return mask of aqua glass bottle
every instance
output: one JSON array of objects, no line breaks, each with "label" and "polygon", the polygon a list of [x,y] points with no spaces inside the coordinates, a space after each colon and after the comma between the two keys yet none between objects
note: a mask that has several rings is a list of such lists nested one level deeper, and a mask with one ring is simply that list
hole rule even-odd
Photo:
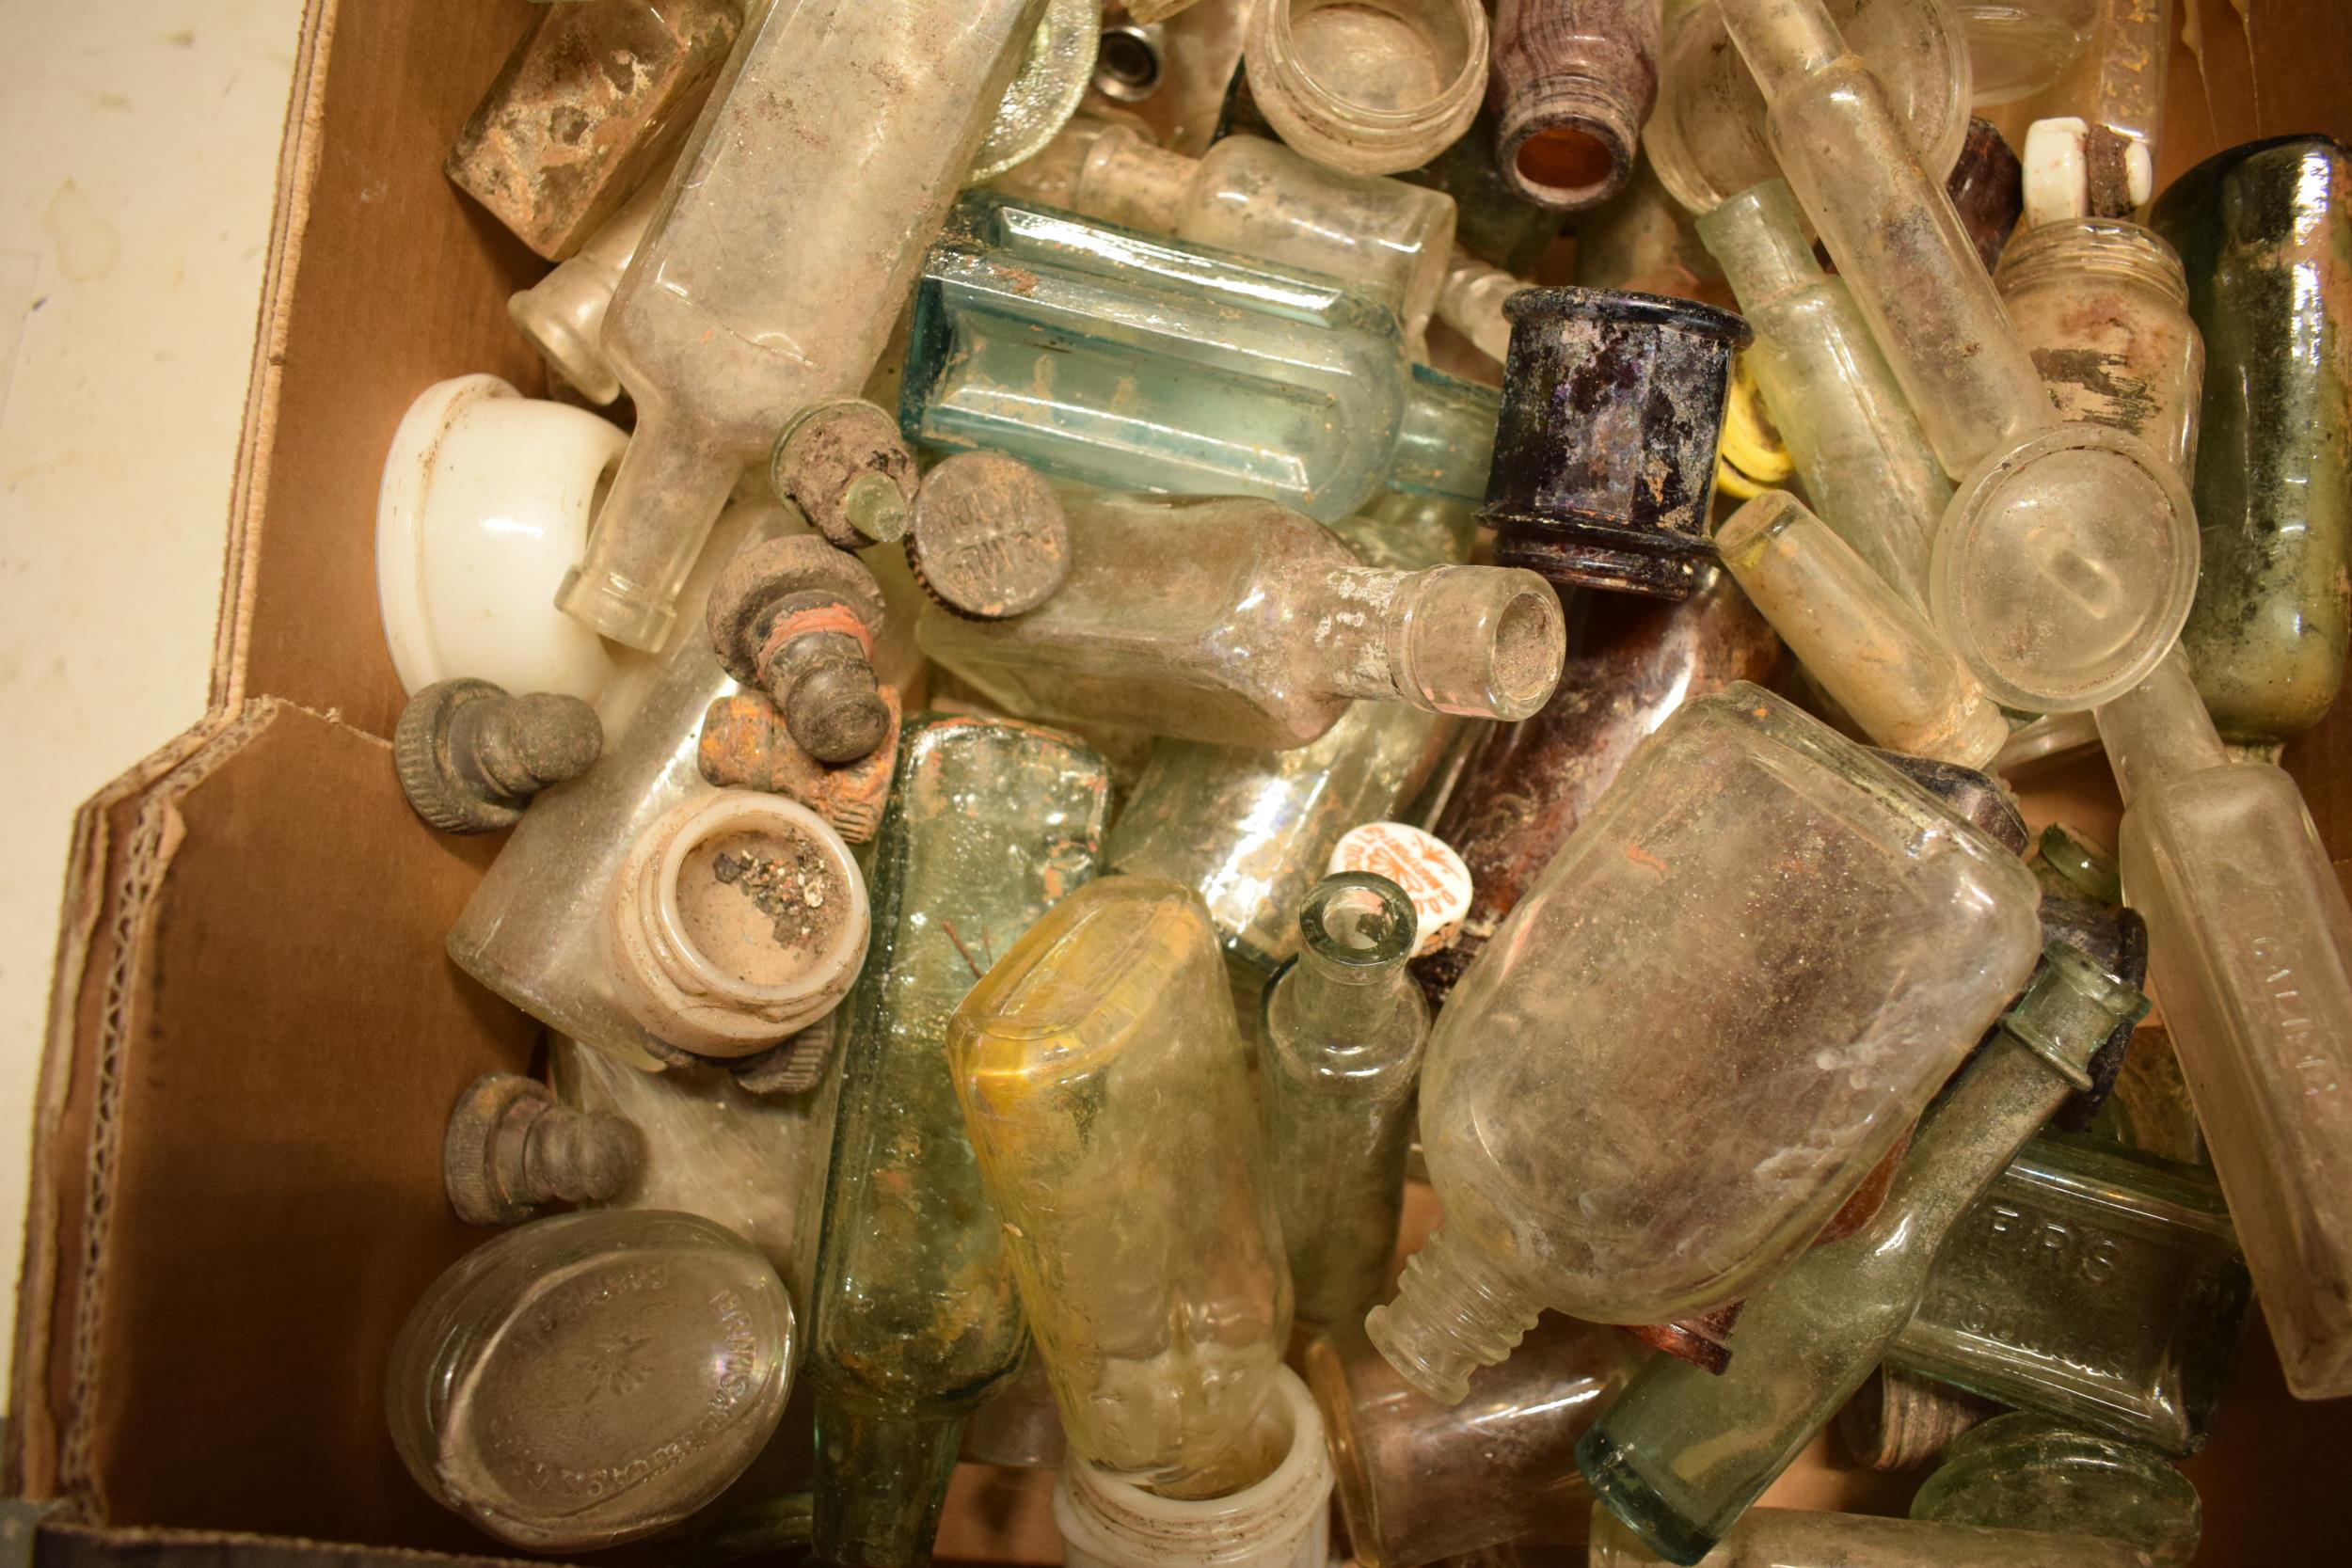
[{"label": "aqua glass bottle", "polygon": [[1359,1319],[1383,1291],[1396,1245],[1412,1125],[1413,1094],[1429,1029],[1429,1007],[1404,967],[1415,945],[1417,926],[1412,900],[1398,884],[1370,873],[1341,873],[1315,883],[1296,915],[1303,935],[1297,957],[1266,989],[1259,1037],[1260,1104],[1274,1191],[1292,1275],[1296,1322],[1317,1332]]},{"label": "aqua glass bottle", "polygon": [[1738,1327],[1738,1354],[1720,1375],[1670,1356],[1653,1361],[1579,1444],[1578,1462],[1597,1497],[1669,1560],[1688,1566],[1703,1559],[1876,1368],[1918,1305],[1943,1241],[2029,1135],[2087,1076],[2082,1069],[2120,1022],[2144,1014],[2147,999],[2072,948],[2053,942],[2039,974],[1984,1048],[1921,1120],[1884,1202],[1872,1222],[1843,1241],[1811,1249],[1747,1302]]},{"label": "aqua glass bottle", "polygon": [[1485,492],[1499,403],[1495,392],[1410,365],[1394,312],[1327,276],[1120,228],[998,195],[976,192],[952,211],[943,238],[927,258],[915,302],[899,416],[908,437],[945,451],[1002,451],[1048,474],[1110,489],[1184,495],[1250,495],[1280,500],[1327,522],[1351,515],[1385,485],[1478,503]]},{"label": "aqua glass bottle", "polygon": [[[1203,896],[1238,978],[1251,993],[1297,950],[1299,903],[1327,867],[1340,836],[1361,823],[1391,818],[1417,796],[1461,743],[1466,721],[1393,703],[1357,702],[1320,738],[1303,747],[1275,752],[1197,740],[1160,739],[1105,844],[1104,864],[1115,872],[1168,879],[1192,886]],[[1390,492],[1359,515],[1330,527],[1369,567],[1412,570],[1460,562],[1475,532],[1474,514],[1461,503]]]},{"label": "aqua glass bottle", "polygon": [[2055,1531],[2122,1542],[2145,1551],[2156,1568],[2186,1568],[2201,1536],[2202,1508],[2195,1486],[2154,1450],[2075,1429],[2046,1416],[2020,1410],[1994,1418],[1956,1437],[1940,1465],[1916,1493],[1909,1509],[1913,1519],[1982,1528]]},{"label": "aqua glass bottle", "polygon": [[816,1555],[833,1565],[906,1568],[927,1561],[964,1419],[1018,1368],[1026,1337],[1001,1227],[983,1190],[947,1067],[948,1019],[979,978],[1051,905],[1092,876],[1106,806],[1107,770],[1093,752],[1056,733],[1010,721],[929,715],[907,723],[891,800],[876,842],[872,875],[873,941],[865,972],[848,1003],[830,1181],[824,1196],[807,1370],[817,1399]]},{"label": "aqua glass bottle", "polygon": [[[1963,1217],[1938,1254],[1917,1311],[1887,1352],[1887,1361],[2016,1407],[2029,1407],[2172,1455],[2193,1454],[2204,1442],[2235,1361],[2252,1291],[2225,1204],[2210,1172],[2077,1136],[2046,1132],[2032,1139]],[[2144,1029],[2132,1044],[2135,1055],[2153,1042]]]}]

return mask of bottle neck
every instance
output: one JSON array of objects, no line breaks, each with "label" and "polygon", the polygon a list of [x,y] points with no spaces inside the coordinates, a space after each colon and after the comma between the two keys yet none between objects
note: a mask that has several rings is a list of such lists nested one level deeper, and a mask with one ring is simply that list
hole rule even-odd
[{"label": "bottle neck", "polygon": [[1380,483],[1385,488],[1477,502],[1485,498],[1500,411],[1500,394],[1495,389],[1459,380],[1416,363],[1406,387],[1406,396],[1396,444]]},{"label": "bottle neck", "polygon": [[2096,708],[2094,717],[2124,804],[2128,807],[2137,796],[2168,779],[2223,765],[2230,759],[2196,687],[2185,655],[2175,648],[2139,686]]},{"label": "bottle neck", "polygon": [[815,1560],[836,1568],[905,1568],[929,1561],[966,1418],[962,1411],[947,1416],[887,1417],[859,1411],[820,1396],[816,1415],[817,1444],[812,1535]]},{"label": "bottle neck", "polygon": [[1703,242],[1721,266],[1743,312],[1753,315],[1778,300],[1823,281],[1824,275],[1806,238],[1792,192],[1785,182],[1773,179],[1742,191],[1694,221]]},{"label": "bottle neck", "polygon": [[1533,572],[1449,565],[1413,572],[1357,566],[1328,570],[1314,634],[1330,691],[1349,697],[1401,701],[1426,711],[1515,721],[1539,710],[1556,686],[1565,654],[1565,625],[1556,593]]},{"label": "bottle neck", "polygon": [[1201,160],[1155,147],[1129,128],[1114,126],[1097,135],[1076,179],[1073,203],[1079,211],[1109,222],[1155,233],[1174,233],[1181,224],[1185,198],[1201,166]]}]

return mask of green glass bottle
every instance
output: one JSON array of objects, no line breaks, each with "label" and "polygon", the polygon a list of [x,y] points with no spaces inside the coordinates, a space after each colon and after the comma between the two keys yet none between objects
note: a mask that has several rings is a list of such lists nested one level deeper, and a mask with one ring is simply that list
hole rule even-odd
[{"label": "green glass bottle", "polygon": [[2186,1568],[2201,1534],[2201,1506],[2194,1484],[2151,1449],[2079,1431],[2043,1415],[2015,1411],[1987,1421],[1955,1439],[1943,1463],[1915,1496],[1910,1512],[1913,1519],[1994,1528],[2058,1531],[2125,1542],[2147,1552],[2155,1568]]},{"label": "green glass bottle", "polygon": [[1266,989],[1259,1037],[1260,1103],[1275,1197],[1289,1259],[1296,1323],[1316,1332],[1359,1318],[1379,1297],[1396,1244],[1412,1124],[1413,1093],[1429,1028],[1428,1004],[1404,969],[1418,934],[1414,908],[1403,887],[1370,873],[1341,873],[1316,882],[1299,909],[1299,955]]},{"label": "green glass bottle", "polygon": [[1914,1314],[1943,1241],[2032,1132],[2086,1077],[2084,1066],[2120,1022],[2145,1013],[2147,999],[2069,946],[2052,943],[2039,974],[1989,1042],[1923,1117],[1884,1203],[1871,1223],[1843,1241],[1812,1249],[1748,1300],[1738,1330],[1740,1354],[1720,1376],[1669,1356],[1653,1362],[1578,1446],[1578,1462],[1597,1497],[1663,1556],[1685,1566],[1702,1560],[1864,1381]]},{"label": "green glass bottle", "polygon": [[854,1568],[907,1568],[927,1562],[964,1419],[1019,1364],[1026,1337],[1001,1227],[983,1190],[948,1069],[946,1042],[950,1015],[979,978],[1047,909],[1093,876],[1106,807],[1107,769],[1096,753],[1061,735],[1018,722],[930,715],[908,722],[870,876],[874,939],[866,968],[848,1004],[830,1180],[824,1196],[806,1376],[818,1393],[814,1540],[819,1560]]}]

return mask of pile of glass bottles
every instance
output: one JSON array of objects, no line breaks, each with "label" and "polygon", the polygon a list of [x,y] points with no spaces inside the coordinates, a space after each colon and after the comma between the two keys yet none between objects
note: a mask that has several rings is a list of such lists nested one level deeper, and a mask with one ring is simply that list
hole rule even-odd
[{"label": "pile of glass bottles", "polygon": [[[2352,159],[2317,135],[2233,149],[2153,190],[2168,7],[2145,0],[662,0],[546,7],[452,152],[450,176],[556,267],[509,305],[551,371],[546,398],[477,374],[425,389],[395,438],[378,517],[386,636],[411,699],[393,749],[404,788],[434,829],[511,832],[448,937],[455,963],[548,1028],[547,1077],[453,1085],[445,1185],[461,1218],[515,1227],[463,1258],[414,1310],[387,1370],[390,1429],[419,1484],[505,1543],[567,1554],[656,1534],[680,1562],[796,1549],[861,1568],[925,1563],[959,1458],[1057,1470],[1052,1511],[1071,1563],[1324,1568],[1335,1492],[1353,1558],[1376,1568],[1562,1546],[1598,1564],[2182,1564],[2198,1539],[2197,1497],[2170,1464],[2204,1442],[2255,1296],[2295,1395],[2352,1396],[2352,912],[2277,746],[2325,718],[2344,671],[2352,480]],[[1750,1508],[1834,1418],[1857,1462],[1933,1470],[1904,1519]],[[2119,794],[2069,826],[2004,782],[2102,745]],[[1978,104],[2029,107],[2025,167]]]}]

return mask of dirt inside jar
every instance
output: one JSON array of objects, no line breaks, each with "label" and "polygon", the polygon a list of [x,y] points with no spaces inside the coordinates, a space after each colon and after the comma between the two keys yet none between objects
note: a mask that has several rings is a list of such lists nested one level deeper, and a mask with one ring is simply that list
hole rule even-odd
[{"label": "dirt inside jar", "polygon": [[840,871],[819,847],[806,839],[747,830],[724,834],[697,845],[684,859],[678,877],[677,906],[684,936],[712,966],[751,985],[787,985],[804,976],[833,945],[850,909],[850,891]]}]

